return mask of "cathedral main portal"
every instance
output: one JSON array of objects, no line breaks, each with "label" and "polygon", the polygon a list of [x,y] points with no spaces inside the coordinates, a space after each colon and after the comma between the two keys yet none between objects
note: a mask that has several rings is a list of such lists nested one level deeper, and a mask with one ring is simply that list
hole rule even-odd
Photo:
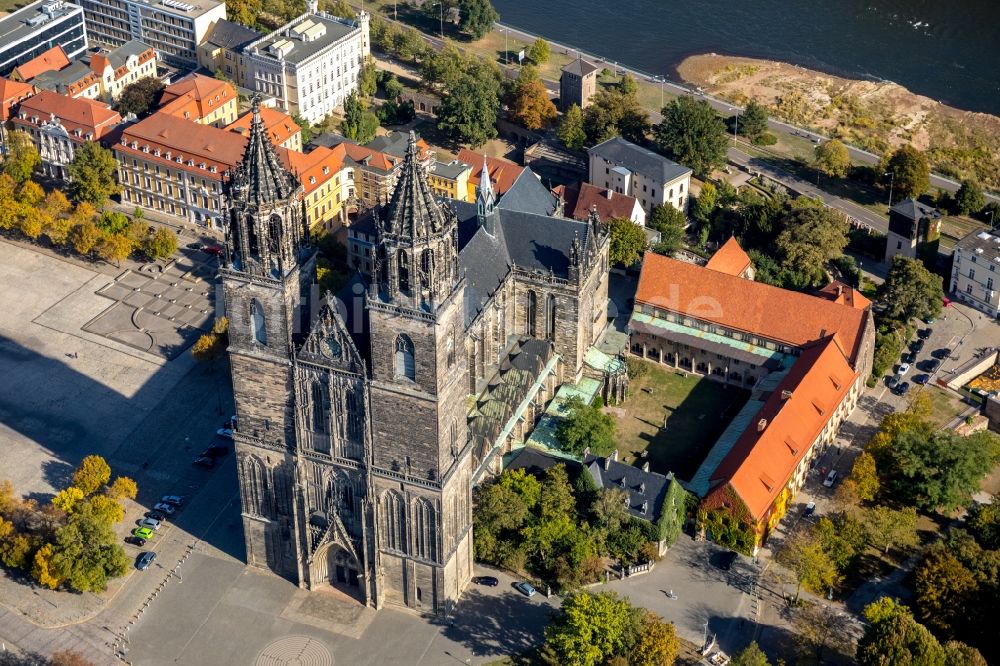
[{"label": "cathedral main portal", "polygon": [[355,555],[336,543],[331,543],[319,552],[313,560],[310,570],[310,577],[313,589],[324,584],[328,584],[360,601],[364,602],[363,585],[363,574]]}]

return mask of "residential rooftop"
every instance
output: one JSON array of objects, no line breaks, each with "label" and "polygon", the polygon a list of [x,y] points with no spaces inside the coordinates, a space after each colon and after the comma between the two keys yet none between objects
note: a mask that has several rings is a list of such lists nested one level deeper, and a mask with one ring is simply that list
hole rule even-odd
[{"label": "residential rooftop", "polygon": [[981,260],[985,263],[992,262],[1000,266],[1000,232],[981,230],[976,230],[963,237],[955,246],[956,251],[977,257],[977,262]]},{"label": "residential rooftop", "polygon": [[735,237],[731,238],[717,250],[705,265],[708,269],[739,277],[747,268],[752,266],[752,262],[749,256],[740,246]]},{"label": "residential rooftop", "polygon": [[261,33],[240,24],[221,18],[213,23],[205,42],[219,47],[235,50],[241,48],[254,41],[263,37]]},{"label": "residential rooftop", "polygon": [[630,219],[636,207],[636,199],[631,196],[604,189],[588,183],[582,182],[572,186],[559,185],[553,189],[554,195],[563,197],[564,205],[564,215],[579,220],[587,220],[591,210],[595,210],[600,220],[607,221],[613,218],[619,218]]},{"label": "residential rooftop", "polygon": [[355,22],[324,15],[309,14],[298,18],[279,29],[250,44],[246,47],[248,55],[267,58],[296,65],[308,60],[328,47],[348,37],[360,28]]},{"label": "residential rooftop", "polygon": [[82,8],[74,4],[57,0],[39,0],[39,1],[14,11],[6,16],[0,18],[0,44],[4,45],[14,43],[31,35],[45,24],[77,12],[82,13]]},{"label": "residential rooftop", "polygon": [[623,167],[632,172],[642,174],[660,183],[667,183],[692,173],[692,170],[650,150],[642,147],[618,137],[614,137],[589,149],[588,154],[597,156],[619,167]]}]

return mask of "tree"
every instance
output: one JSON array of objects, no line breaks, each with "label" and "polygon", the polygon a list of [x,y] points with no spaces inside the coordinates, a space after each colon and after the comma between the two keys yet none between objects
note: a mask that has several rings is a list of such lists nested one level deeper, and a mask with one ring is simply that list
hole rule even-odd
[{"label": "tree", "polygon": [[372,113],[366,110],[357,93],[353,91],[344,102],[344,119],[341,124],[341,132],[348,138],[361,144],[366,144],[374,139],[378,126],[378,118]]},{"label": "tree", "polygon": [[84,500],[85,496],[84,492],[78,488],[73,486],[69,486],[58,493],[51,501],[52,505],[61,510],[67,513],[72,513],[75,507]]},{"label": "tree", "polygon": [[879,297],[887,306],[885,313],[887,317],[905,323],[914,318],[925,318],[937,316],[943,306],[944,296],[942,278],[931,272],[918,260],[895,255],[892,261],[888,275],[879,292]]},{"label": "tree", "polygon": [[438,128],[460,141],[464,141],[476,147],[497,136],[496,120],[500,105],[500,82],[493,74],[492,68],[481,62],[462,75],[444,98],[439,108]]},{"label": "tree", "polygon": [[452,40],[446,39],[443,46],[440,50],[434,51],[421,63],[420,68],[421,77],[427,82],[438,84],[445,90],[449,90],[459,81],[466,69],[468,61]]},{"label": "tree", "polygon": [[885,553],[892,547],[901,548],[910,548],[916,546],[919,542],[916,530],[916,509],[912,506],[897,510],[880,504],[868,510],[863,514],[863,522],[871,545]]},{"label": "tree", "polygon": [[703,178],[708,176],[712,170],[725,164],[728,142],[725,125],[719,117],[706,101],[683,96],[667,104],[662,110],[663,121],[654,128],[655,139],[660,148],[675,160],[693,170],[696,175]]},{"label": "tree", "polygon": [[508,106],[511,117],[515,122],[530,130],[537,130],[549,125],[557,117],[557,110],[549,97],[548,92],[538,75],[537,71],[532,65],[527,65],[522,68],[514,85]]},{"label": "tree", "polygon": [[137,485],[135,481],[128,477],[117,477],[108,489],[106,494],[113,499],[119,500],[124,499],[135,499],[137,495]]},{"label": "tree", "polygon": [[18,184],[28,181],[34,172],[42,163],[36,146],[27,132],[20,130],[16,130],[9,133],[7,141],[8,152],[3,163],[3,172],[8,175]]},{"label": "tree", "polygon": [[844,218],[828,209],[812,206],[793,206],[792,210],[782,219],[783,229],[774,242],[783,255],[783,266],[799,276],[797,286],[811,286],[827,280],[825,266],[833,259],[841,255],[848,242],[849,225]]},{"label": "tree", "polygon": [[935,544],[914,571],[914,580],[915,606],[923,622],[944,636],[954,637],[957,629],[972,621],[970,611],[974,606],[974,597],[978,595],[980,586],[973,573],[967,569],[957,557],[945,547],[940,544]]},{"label": "tree", "polygon": [[955,204],[960,214],[969,215],[977,213],[984,208],[986,203],[982,188],[976,181],[965,179],[956,193],[955,198]]},{"label": "tree", "polygon": [[[619,530],[623,524],[629,520],[628,505],[629,498],[626,490],[619,488],[604,488],[599,490],[596,497],[590,506],[598,525],[612,532]],[[588,471],[583,473],[589,475]]]},{"label": "tree", "polygon": [[839,583],[841,578],[832,560],[819,544],[814,541],[806,530],[799,530],[789,535],[777,554],[777,561],[790,570],[795,578],[797,586],[794,600],[797,604],[802,587],[817,594],[823,593]]},{"label": "tree", "polygon": [[623,96],[636,98],[638,94],[638,85],[634,78],[626,72],[616,86]]},{"label": "tree", "polygon": [[71,228],[67,238],[76,252],[82,255],[88,255],[96,246],[102,236],[100,229],[91,221],[88,221],[77,224]]},{"label": "tree", "polygon": [[928,190],[930,186],[930,168],[926,156],[911,145],[905,145],[896,150],[889,158],[885,166],[881,170],[885,173],[893,174],[891,180],[897,201],[908,197],[916,198]]},{"label": "tree", "polygon": [[620,264],[627,267],[636,264],[640,259],[647,246],[647,238],[642,227],[626,218],[612,218],[607,224],[610,236],[609,261],[613,264]]},{"label": "tree", "polygon": [[124,506],[115,499],[105,494],[106,495],[95,495],[90,499],[89,504],[94,516],[109,525],[111,525],[121,522],[124,518],[125,513]]},{"label": "tree", "polygon": [[690,200],[689,211],[694,220],[703,225],[710,223],[718,198],[718,190],[711,182],[706,182],[702,184],[700,194]]},{"label": "tree", "polygon": [[595,666],[624,651],[636,622],[634,613],[628,602],[611,593],[594,594],[583,592],[566,597],[559,612],[545,630],[546,644],[559,658],[559,663],[577,666]]},{"label": "tree", "polygon": [[74,472],[72,479],[72,485],[80,490],[84,496],[92,495],[105,486],[110,479],[111,469],[103,457],[96,455],[89,455],[84,458]]},{"label": "tree", "polygon": [[147,234],[144,239],[142,245],[142,249],[144,254],[151,259],[164,259],[173,255],[177,249],[177,234],[163,227],[159,227],[153,234]]},{"label": "tree", "polygon": [[756,641],[752,641],[749,645],[740,652],[733,656],[730,662],[730,666],[770,666],[770,662],[768,661],[767,657],[758,645]]},{"label": "tree", "polygon": [[846,146],[839,139],[832,139],[822,143],[815,148],[815,155],[817,166],[824,174],[830,177],[841,178],[846,176],[851,166],[850,154]]},{"label": "tree", "polygon": [[377,90],[378,78],[378,71],[372,56],[367,56],[359,72],[358,85],[358,91],[362,97],[367,98],[374,96]]},{"label": "tree", "polygon": [[24,207],[35,207],[40,205],[45,198],[45,193],[42,187],[36,181],[29,180],[22,183],[18,189],[17,196],[17,200]]},{"label": "tree", "polygon": [[16,189],[16,182],[8,173],[0,172],[0,229],[12,229],[19,223],[19,211],[20,207],[18,203]]},{"label": "tree", "polygon": [[386,97],[390,100],[397,100],[404,92],[403,86],[394,74],[390,74],[384,81],[383,86]]},{"label": "tree", "polygon": [[493,29],[493,25],[498,21],[500,17],[489,0],[459,0],[459,7],[461,15],[460,28],[475,40],[480,39]]},{"label": "tree", "polygon": [[252,28],[257,23],[257,17],[262,11],[262,0],[227,0],[226,5],[227,15],[230,20]]},{"label": "tree", "polygon": [[46,194],[44,202],[44,208],[49,214],[55,217],[63,216],[69,213],[72,206],[65,194],[60,190],[53,190]]},{"label": "tree", "polygon": [[117,110],[123,116],[130,114],[140,115],[157,106],[162,93],[165,87],[164,83],[154,76],[148,76],[129,84],[122,89],[117,100]]},{"label": "tree", "polygon": [[76,147],[74,157],[67,169],[70,181],[69,188],[72,196],[79,201],[86,201],[97,207],[102,206],[112,194],[116,194],[121,190],[115,178],[118,166],[113,153],[95,141],[88,141]]},{"label": "tree", "polygon": [[[944,666],[945,660],[944,650],[936,638],[923,625],[919,624],[905,608],[896,604],[886,607],[880,601],[866,607],[865,612],[870,622],[858,644],[856,658],[859,666],[894,666],[898,664],[911,664],[915,666]],[[879,619],[875,622],[869,615],[869,609],[876,605],[880,607],[873,612]]]},{"label": "tree", "polygon": [[316,133],[312,123],[297,114],[292,114],[292,118],[293,120],[299,128],[301,133],[301,140],[304,145],[308,144]]},{"label": "tree", "polygon": [[593,455],[609,455],[614,449],[614,434],[615,424],[613,418],[594,406],[585,404],[580,398],[575,396],[565,402],[565,414],[557,425],[556,434],[562,448],[567,452],[579,456],[588,448]]},{"label": "tree", "polygon": [[584,127],[588,141],[593,145],[619,135],[632,142],[639,144],[646,144],[646,135],[650,128],[648,114],[641,106],[636,95],[627,94],[620,86],[599,90],[593,97],[591,103],[583,113]]},{"label": "tree", "polygon": [[793,625],[795,629],[795,640],[802,660],[798,663],[824,663],[824,654],[832,648],[848,645],[851,643],[848,621],[845,615],[824,604],[809,602],[797,610],[793,617]]},{"label": "tree", "polygon": [[51,219],[42,208],[28,207],[24,212],[19,225],[21,232],[27,237],[32,240],[38,239],[46,225],[47,221]]},{"label": "tree", "polygon": [[578,105],[572,104],[565,113],[559,125],[557,132],[559,138],[566,147],[572,150],[581,150],[587,138],[586,132],[584,129],[584,122],[582,110]]},{"label": "tree", "polygon": [[874,457],[864,450],[855,460],[848,478],[854,485],[858,498],[863,501],[870,501],[874,499],[880,490],[880,482]]},{"label": "tree", "polygon": [[88,502],[84,502],[69,518],[68,522],[56,530],[53,545],[53,553],[49,565],[50,572],[55,577],[66,581],[70,588],[78,592],[100,592],[106,589],[108,579],[124,575],[128,568],[128,560],[110,524],[95,512]]},{"label": "tree", "polygon": [[755,100],[751,99],[746,105],[742,114],[737,116],[738,131],[752,141],[755,141],[768,130],[768,114],[765,108]]},{"label": "tree", "polygon": [[223,354],[228,346],[228,319],[223,317],[216,320],[211,331],[200,336],[191,349],[192,356],[197,360],[213,366],[215,361]]},{"label": "tree", "polygon": [[988,663],[978,649],[957,641],[949,641],[943,645],[945,653],[945,666],[988,666]]},{"label": "tree", "polygon": [[676,208],[670,203],[653,206],[647,225],[660,233],[660,240],[654,249],[657,253],[671,256],[682,248],[686,233],[687,219],[684,213]]},{"label": "tree", "polygon": [[673,623],[667,622],[653,612],[647,610],[643,616],[641,626],[635,644],[631,649],[628,661],[629,666],[671,666],[676,660],[680,645]]},{"label": "tree", "polygon": [[52,544],[46,544],[35,552],[31,573],[32,578],[41,585],[49,589],[56,589],[63,581],[51,573],[51,562],[54,549]]},{"label": "tree", "polygon": [[547,470],[541,485],[539,496],[539,503],[540,515],[542,519],[550,520],[559,517],[575,515],[575,501],[565,465],[557,464]]},{"label": "tree", "polygon": [[97,245],[97,253],[99,258],[109,263],[115,263],[115,265],[120,267],[121,261],[128,258],[134,249],[134,245],[131,239],[122,234],[104,234]]},{"label": "tree", "polygon": [[534,64],[539,65],[543,64],[548,61],[550,54],[550,47],[547,41],[539,36],[528,50],[527,56]]},{"label": "tree", "polygon": [[1000,498],[994,496],[991,503],[976,503],[969,509],[966,519],[966,528],[983,548],[994,550],[1000,549]]}]

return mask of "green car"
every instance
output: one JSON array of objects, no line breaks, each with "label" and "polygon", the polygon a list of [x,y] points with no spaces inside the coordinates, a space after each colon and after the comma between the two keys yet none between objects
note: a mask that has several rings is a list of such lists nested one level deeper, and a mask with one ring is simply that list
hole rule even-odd
[{"label": "green car", "polygon": [[133,530],[132,535],[138,538],[146,540],[150,539],[153,535],[153,530],[146,527],[138,528]]}]

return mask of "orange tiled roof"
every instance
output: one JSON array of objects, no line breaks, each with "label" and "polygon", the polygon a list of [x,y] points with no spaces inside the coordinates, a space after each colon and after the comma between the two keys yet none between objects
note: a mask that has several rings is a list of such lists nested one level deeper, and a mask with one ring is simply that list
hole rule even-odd
[{"label": "orange tiled roof", "polygon": [[645,253],[636,298],[637,302],[683,314],[705,321],[798,347],[834,333],[838,334],[852,360],[857,355],[865,324],[864,311],[809,295],[756,282],[652,253]]},{"label": "orange tiled roof", "polygon": [[485,158],[495,194],[501,195],[507,192],[525,168],[505,159],[487,156],[475,152],[467,148],[462,148],[457,157],[458,161],[468,164],[472,167],[472,172],[468,181],[475,186],[479,185],[483,162]]},{"label": "orange tiled roof", "polygon": [[8,120],[11,116],[12,112],[12,107],[27,98],[35,94],[36,90],[32,84],[15,81],[4,77],[0,77],[0,122]]},{"label": "orange tiled roof", "polygon": [[[279,146],[296,134],[301,133],[301,129],[290,116],[278,110],[262,106],[259,113],[270,138],[275,146]],[[248,137],[253,114],[249,111],[225,128]]]},{"label": "orange tiled roof", "polygon": [[[106,104],[89,99],[68,97],[51,91],[43,90],[22,102],[18,110],[18,115],[11,120],[17,125],[38,126],[55,116],[67,130],[72,138],[84,141],[89,133],[91,140],[98,140],[123,121],[121,116]],[[82,137],[74,137],[76,130],[80,130]]]},{"label": "orange tiled roof", "polygon": [[60,70],[70,65],[70,61],[62,47],[57,45],[31,60],[15,68],[12,73],[17,75],[22,81],[28,81],[44,71]]},{"label": "orange tiled roof", "polygon": [[[125,129],[116,150],[139,155],[146,159],[201,174],[215,180],[221,180],[224,172],[240,163],[248,139],[237,133],[183,119],[160,111]],[[161,155],[155,155],[158,149]]]},{"label": "orange tiled roof", "polygon": [[630,219],[635,209],[636,199],[632,196],[611,192],[593,185],[582,182],[575,186],[569,187],[560,185],[553,189],[553,193],[564,198],[564,215],[577,220],[587,220],[591,209],[595,209],[601,221],[607,221],[613,218],[621,218]]},{"label": "orange tiled roof", "polygon": [[344,142],[346,143],[337,144],[344,147],[347,156],[356,163],[382,170],[386,172],[392,171],[396,166],[402,163],[402,159],[375,150],[364,146]]},{"label": "orange tiled roof", "polygon": [[739,277],[752,263],[750,257],[741,247],[734,237],[730,237],[715,253],[709,260],[705,267],[712,270]]},{"label": "orange tiled roof", "polygon": [[864,310],[871,306],[871,301],[858,290],[834,279],[831,283],[819,290],[816,295],[834,302],[850,306],[860,310]]},{"label": "orange tiled roof", "polygon": [[[286,151],[289,169],[297,176],[303,186],[304,194],[308,195],[335,175],[343,168],[346,155],[343,143],[331,148],[321,146],[308,153],[303,153],[296,151]],[[311,182],[313,178],[316,182]]]},{"label": "orange tiled roof", "polygon": [[[851,367],[841,347],[838,336],[834,334],[806,348],[778,387],[765,402],[756,419],[739,438],[711,478],[712,493],[722,491],[727,483],[744,502],[756,522],[764,520],[779,494],[788,484],[795,470],[847,394],[858,375]],[[785,391],[791,391],[790,398],[783,395]]]},{"label": "orange tiled roof", "polygon": [[160,112],[166,113],[190,120],[194,120],[206,117],[226,103],[237,98],[236,90],[228,82],[198,74],[193,74],[165,88],[162,94]]}]

